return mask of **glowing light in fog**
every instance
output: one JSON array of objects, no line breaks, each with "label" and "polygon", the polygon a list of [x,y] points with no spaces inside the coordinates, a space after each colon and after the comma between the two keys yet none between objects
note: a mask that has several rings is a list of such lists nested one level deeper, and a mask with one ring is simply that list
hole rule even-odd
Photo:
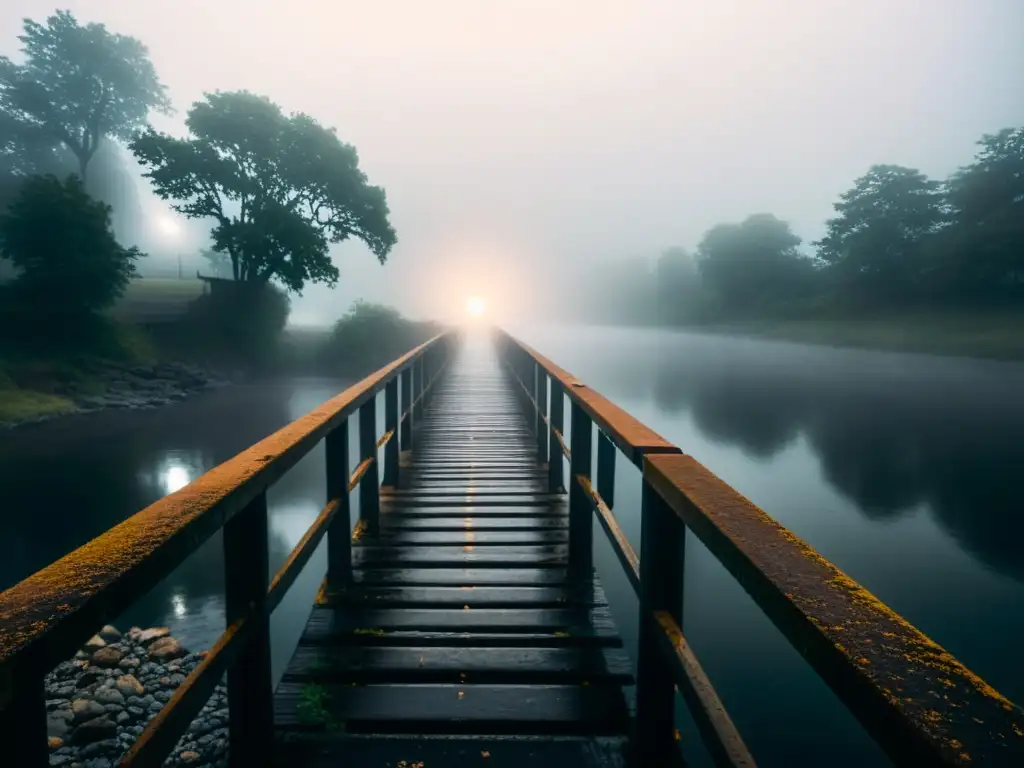
[{"label": "glowing light in fog", "polygon": [[183,618],[187,613],[187,609],[184,596],[180,594],[174,594],[171,598],[173,612],[176,618]]},{"label": "glowing light in fog", "polygon": [[481,297],[472,297],[467,300],[466,307],[467,313],[472,317],[477,318],[482,317],[486,310],[486,303]]},{"label": "glowing light in fog", "polygon": [[164,469],[161,480],[166,493],[172,493],[186,486],[191,480],[189,471],[186,467],[177,464],[173,464]]},{"label": "glowing light in fog", "polygon": [[169,216],[160,216],[155,223],[160,233],[169,238],[177,236],[181,231],[181,227],[178,221]]}]

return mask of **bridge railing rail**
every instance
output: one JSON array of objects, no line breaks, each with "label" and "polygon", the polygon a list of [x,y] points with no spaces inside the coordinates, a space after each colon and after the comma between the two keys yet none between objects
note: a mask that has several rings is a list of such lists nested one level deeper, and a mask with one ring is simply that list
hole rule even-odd
[{"label": "bridge railing rail", "polygon": [[[503,331],[496,331],[499,350],[536,436],[539,460],[548,464],[549,491],[564,491],[563,456],[569,461],[569,563],[578,576],[588,579],[593,569],[592,514],[596,516],[639,599],[635,749],[641,765],[665,764],[665,757],[676,754],[675,691],[681,693],[716,766],[754,766],[753,758],[682,633],[685,539],[688,531],[697,537],[731,574],[898,766],[1024,766],[1024,713],[920,631],[702,465],[534,349]],[[639,557],[613,516],[616,447],[642,471],[641,536]],[[563,437],[565,398],[570,404],[569,442]],[[596,468],[592,464],[597,429]]]},{"label": "bridge railing rail", "polygon": [[[360,381],[302,417],[0,594],[0,743],[17,768],[38,768],[49,765],[44,677],[50,670],[76,653],[99,627],[121,615],[187,559],[201,544],[223,528],[226,629],[193,672],[183,682],[122,759],[121,766],[161,766],[227,672],[229,757],[231,767],[263,765],[270,753],[273,728],[269,617],[326,535],[328,568],[325,587],[342,590],[352,578],[350,492],[359,489],[359,524],[372,530],[379,522],[379,487],[399,484],[400,452],[413,449],[414,429],[447,362],[454,335],[448,332],[438,335]],[[269,571],[267,490],[323,439],[325,443],[327,503],[272,580]],[[349,418],[359,414],[359,463],[349,473]],[[377,437],[377,396],[384,391],[385,421],[383,436]],[[379,449],[384,448],[384,471],[378,468]]]}]

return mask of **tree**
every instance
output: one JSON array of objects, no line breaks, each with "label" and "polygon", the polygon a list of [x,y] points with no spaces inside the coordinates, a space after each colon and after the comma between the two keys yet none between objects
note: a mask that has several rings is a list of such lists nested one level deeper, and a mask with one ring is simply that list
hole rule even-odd
[{"label": "tree", "polygon": [[951,226],[936,251],[938,281],[942,290],[956,292],[966,298],[991,298],[996,296],[1019,295],[1024,291],[1024,128],[1003,129],[997,134],[983,136],[978,143],[980,147],[973,164],[960,169],[946,184],[946,198],[951,210]]},{"label": "tree", "polygon": [[663,323],[677,323],[696,319],[699,311],[701,284],[696,262],[693,256],[682,247],[670,247],[664,251],[657,261],[655,269],[655,278],[657,289],[658,319]]},{"label": "tree", "polygon": [[749,313],[772,306],[776,307],[801,295],[813,271],[813,264],[798,250],[802,240],[793,233],[788,224],[771,214],[753,214],[740,223],[728,223],[715,225],[704,235],[697,249],[699,273],[704,284],[731,313]]},{"label": "tree", "polygon": [[945,220],[941,186],[915,169],[892,165],[876,165],[856,181],[853,188],[842,194],[834,207],[839,215],[827,222],[826,236],[816,243],[819,259],[828,264],[839,286],[870,291],[875,297],[904,298],[919,286],[919,276],[924,265],[922,246],[927,238],[939,231]]},{"label": "tree", "polygon": [[89,162],[105,136],[128,140],[146,121],[150,110],[170,112],[170,103],[143,44],[134,38],[109,32],[104,25],[93,23],[82,26],[69,11],[58,11],[43,24],[26,19],[20,39],[26,63],[18,66],[5,57],[0,57],[0,108],[18,124],[35,129],[53,141],[64,144],[77,158],[80,176],[86,180]]},{"label": "tree", "polygon": [[300,293],[306,282],[337,283],[338,273],[329,256],[329,246],[356,236],[384,263],[397,237],[388,220],[388,209],[383,189],[368,185],[366,176],[359,170],[356,150],[304,113],[288,115],[267,99],[244,91],[209,94],[191,107],[186,122],[192,137],[180,139],[149,130],[131,144],[161,199],[178,201],[173,208],[189,218],[211,217],[217,222],[211,233],[215,250],[229,254],[235,280],[266,283],[275,277],[290,290]]},{"label": "tree", "polygon": [[75,333],[77,323],[86,322],[95,314],[111,306],[122,293],[135,272],[135,261],[143,255],[135,248],[124,248],[117,243],[112,230],[110,207],[88,196],[80,178],[72,175],[63,182],[53,176],[33,176],[27,180],[5,214],[0,216],[0,252],[21,270],[11,290],[17,303],[57,333]]},{"label": "tree", "polygon": [[231,263],[227,254],[210,249],[201,249],[200,255],[209,262],[212,276],[223,278],[229,277],[231,273]]}]

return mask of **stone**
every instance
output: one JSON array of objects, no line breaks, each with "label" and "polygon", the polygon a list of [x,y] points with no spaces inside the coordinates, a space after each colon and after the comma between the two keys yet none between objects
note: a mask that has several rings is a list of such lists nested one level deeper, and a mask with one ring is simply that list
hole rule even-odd
[{"label": "stone", "polygon": [[105,740],[114,737],[117,731],[117,724],[105,715],[104,716],[91,719],[81,723],[74,731],[72,737],[73,742],[77,744],[85,744]]},{"label": "stone", "polygon": [[47,733],[49,738],[63,738],[70,730],[70,724],[72,717],[71,712],[64,712],[52,713],[47,719]]},{"label": "stone", "polygon": [[107,643],[111,643],[119,641],[122,639],[122,635],[113,625],[105,625],[97,635]]},{"label": "stone", "polygon": [[171,690],[159,690],[154,695],[155,699],[161,702],[165,702],[169,701],[173,694]]},{"label": "stone", "polygon": [[153,642],[149,647],[149,658],[164,661],[183,656],[186,652],[175,638],[169,636],[165,636]]},{"label": "stone", "polygon": [[124,658],[120,661],[118,666],[122,669],[130,671],[136,669],[140,665],[140,661],[137,659],[128,657],[130,658]]},{"label": "stone", "polygon": [[149,706],[150,712],[159,712],[163,708],[164,702],[158,700],[154,700]]},{"label": "stone", "polygon": [[122,653],[117,649],[109,646],[101,648],[94,653],[92,657],[92,663],[101,667],[116,667],[122,659]]},{"label": "stone", "polygon": [[80,675],[75,684],[76,688],[81,689],[86,688],[100,681],[103,676],[100,670],[88,670]]},{"label": "stone", "polygon": [[86,642],[82,649],[86,654],[90,654],[107,645],[107,642],[99,635],[95,635]]},{"label": "stone", "polygon": [[116,689],[125,697],[140,696],[144,693],[144,686],[132,675],[128,674],[118,678],[114,685]]},{"label": "stone", "polygon": [[126,711],[121,711],[116,717],[116,725],[123,725],[131,720],[132,716]]},{"label": "stone", "polygon": [[200,759],[200,754],[194,751],[184,751],[178,755],[180,761],[186,764],[190,764],[198,762]]},{"label": "stone", "polygon": [[129,706],[126,711],[135,717],[140,717],[144,714],[145,710],[143,708],[136,706]]},{"label": "stone", "polygon": [[106,711],[103,705],[90,699],[75,699],[71,705],[71,712],[75,723],[81,723],[105,714]]},{"label": "stone", "polygon": [[167,637],[170,635],[170,630],[166,627],[160,627],[140,631],[136,639],[141,645],[147,645],[159,639]]},{"label": "stone", "polygon": [[159,685],[166,686],[171,686],[171,681],[170,677],[164,676],[158,679]]}]

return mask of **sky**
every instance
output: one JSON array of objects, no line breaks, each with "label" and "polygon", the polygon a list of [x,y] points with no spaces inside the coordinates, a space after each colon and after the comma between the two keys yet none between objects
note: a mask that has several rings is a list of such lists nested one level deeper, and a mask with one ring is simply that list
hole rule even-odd
[{"label": "sky", "polygon": [[[294,322],[333,321],[356,298],[392,303],[411,315],[443,317],[462,311],[468,296],[481,296],[496,319],[523,311],[538,290],[571,290],[572,276],[622,257],[653,257],[670,245],[694,246],[708,227],[758,212],[775,212],[808,242],[820,236],[834,199],[875,162],[908,165],[940,178],[971,160],[979,135],[1024,122],[1024,0],[557,0],[430,0],[288,0],[64,0],[58,7],[38,0],[5,0],[0,6],[0,52],[15,54],[22,17],[43,18],[59,7],[144,41],[178,111],[174,117],[153,120],[159,128],[180,134],[187,106],[208,91],[246,89],[268,96],[287,110],[310,113],[356,147],[370,182],[385,187],[399,241],[384,267],[360,243],[344,244],[334,254],[342,275],[336,290],[310,286],[293,304]],[[157,220],[167,209],[150,195],[145,206]]]}]

